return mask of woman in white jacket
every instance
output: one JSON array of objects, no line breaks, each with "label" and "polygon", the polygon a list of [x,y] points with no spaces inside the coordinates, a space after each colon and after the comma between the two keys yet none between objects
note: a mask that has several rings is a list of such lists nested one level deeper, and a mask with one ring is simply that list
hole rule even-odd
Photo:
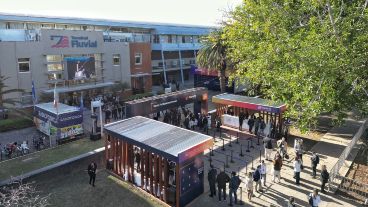
[{"label": "woman in white jacket", "polygon": [[296,185],[300,185],[300,178],[301,166],[301,162],[299,158],[297,157],[295,158],[294,167],[294,177],[296,180]]}]

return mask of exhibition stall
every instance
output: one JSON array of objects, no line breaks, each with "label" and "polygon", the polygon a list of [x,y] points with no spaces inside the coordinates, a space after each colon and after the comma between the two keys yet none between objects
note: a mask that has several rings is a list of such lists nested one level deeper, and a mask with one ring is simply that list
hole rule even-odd
[{"label": "exhibition stall", "polygon": [[[216,106],[216,110],[217,116],[220,116],[223,125],[234,129],[239,129],[239,116],[242,112],[245,117],[243,121],[242,128],[243,131],[249,131],[248,121],[251,115],[255,115],[257,117],[261,117],[265,124],[263,131],[261,131],[263,135],[268,137],[273,136],[282,135],[283,123],[283,114],[286,110],[286,104],[264,99],[224,93],[216,96],[212,96],[212,101]],[[253,133],[255,127],[253,124]]]},{"label": "exhibition stall", "polygon": [[83,112],[77,107],[69,106],[61,103],[57,103],[57,109],[52,102],[48,103],[44,103],[35,105],[34,112],[34,122],[38,130],[47,135],[47,136],[51,136],[56,137],[56,140],[59,141],[64,139],[71,138],[75,137],[75,136],[83,134],[83,125],[82,127],[83,119]]},{"label": "exhibition stall", "polygon": [[212,147],[213,143],[212,137],[144,117],[137,116],[132,118],[127,119],[108,124],[104,126],[106,142],[105,147],[106,159],[108,164],[108,168],[118,175],[133,183],[139,187],[172,206],[184,206],[199,196],[204,192],[204,163],[202,159],[203,152]]}]

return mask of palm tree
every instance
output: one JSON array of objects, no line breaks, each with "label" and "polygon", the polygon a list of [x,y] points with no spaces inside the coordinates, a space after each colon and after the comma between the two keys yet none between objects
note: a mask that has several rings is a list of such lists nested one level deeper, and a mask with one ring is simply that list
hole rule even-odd
[{"label": "palm tree", "polygon": [[15,92],[22,92],[25,90],[19,89],[4,89],[8,87],[9,86],[5,85],[5,80],[6,80],[10,77],[0,76],[0,107],[3,107],[5,103],[6,104],[9,105],[13,105],[19,101],[15,101],[17,100],[7,98],[6,100],[4,97],[4,95]]},{"label": "palm tree", "polygon": [[225,42],[222,36],[223,32],[224,31],[220,30],[213,31],[207,36],[201,39],[202,46],[198,53],[197,58],[197,62],[199,66],[205,68],[213,70],[218,70],[219,74],[221,92],[226,92],[226,70],[227,66],[226,55],[226,47]]}]

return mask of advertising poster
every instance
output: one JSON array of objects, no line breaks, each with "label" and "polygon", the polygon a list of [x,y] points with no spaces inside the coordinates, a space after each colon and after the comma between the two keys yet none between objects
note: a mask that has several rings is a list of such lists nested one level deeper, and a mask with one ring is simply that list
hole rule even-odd
[{"label": "advertising poster", "polygon": [[43,133],[49,136],[50,134],[50,122],[46,122],[42,120],[35,117],[34,116],[34,121],[37,129]]},{"label": "advertising poster", "polygon": [[83,129],[81,124],[76,124],[78,125],[75,125],[67,127],[61,128],[60,133],[60,137],[61,139],[73,136],[78,135],[83,133]]},{"label": "advertising poster", "polygon": [[68,74],[68,80],[82,80],[89,79],[95,76],[95,59],[92,57],[87,57],[81,56],[83,57],[67,57],[63,59],[66,61],[66,65]]}]

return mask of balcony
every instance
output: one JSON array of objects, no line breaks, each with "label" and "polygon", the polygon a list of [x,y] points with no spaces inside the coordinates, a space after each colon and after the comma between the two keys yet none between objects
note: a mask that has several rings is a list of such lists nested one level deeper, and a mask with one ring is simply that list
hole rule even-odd
[{"label": "balcony", "polygon": [[201,46],[201,44],[199,43],[157,43],[159,44],[153,43],[152,46],[152,50],[158,50],[169,51],[186,50],[199,50]]},{"label": "balcony", "polygon": [[[166,71],[180,70],[180,64],[179,59],[166,59],[165,61]],[[153,72],[159,72],[163,71],[163,64],[161,60],[152,60],[152,68]],[[182,61],[182,65],[183,69],[190,69],[193,64],[194,66],[195,62],[195,58],[183,58]]]},{"label": "balcony", "polygon": [[29,42],[31,42],[40,41],[41,37],[41,34],[39,30],[33,30],[15,29],[0,29],[0,42],[3,41],[3,42],[10,41]]}]

